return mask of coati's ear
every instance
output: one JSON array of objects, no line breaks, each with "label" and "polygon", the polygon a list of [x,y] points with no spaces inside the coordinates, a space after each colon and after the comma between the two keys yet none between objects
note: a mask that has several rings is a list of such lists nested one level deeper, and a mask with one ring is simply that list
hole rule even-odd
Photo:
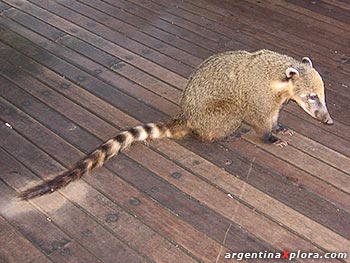
[{"label": "coati's ear", "polygon": [[290,68],[287,68],[285,73],[288,80],[289,79],[290,79],[294,76],[299,76],[299,71],[296,69],[292,67],[288,67]]},{"label": "coati's ear", "polygon": [[313,66],[313,64],[310,58],[308,57],[303,57],[302,59],[302,63],[310,65],[312,68]]}]

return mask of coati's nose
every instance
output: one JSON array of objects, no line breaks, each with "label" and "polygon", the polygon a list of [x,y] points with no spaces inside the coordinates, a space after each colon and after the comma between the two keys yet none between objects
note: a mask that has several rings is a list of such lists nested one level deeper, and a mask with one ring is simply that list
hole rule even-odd
[{"label": "coati's nose", "polygon": [[325,124],[329,125],[333,125],[334,123],[333,119],[331,118],[329,113],[327,111],[326,115],[322,118],[323,120],[321,121]]},{"label": "coati's nose", "polygon": [[330,117],[326,119],[323,123],[324,123],[328,125],[333,125],[334,123],[333,119]]},{"label": "coati's nose", "polygon": [[321,120],[322,123],[329,125],[333,125],[334,123],[333,119],[331,118],[329,113],[326,108],[326,111],[322,113],[322,110],[321,112],[317,110],[315,111],[315,115],[317,119]]}]

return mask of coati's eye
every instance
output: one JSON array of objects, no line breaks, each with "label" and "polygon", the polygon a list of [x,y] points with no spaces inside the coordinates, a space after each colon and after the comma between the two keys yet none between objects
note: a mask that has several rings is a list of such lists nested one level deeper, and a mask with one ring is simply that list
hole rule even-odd
[{"label": "coati's eye", "polygon": [[311,94],[307,96],[308,100],[311,102],[315,102],[318,98],[317,94]]}]

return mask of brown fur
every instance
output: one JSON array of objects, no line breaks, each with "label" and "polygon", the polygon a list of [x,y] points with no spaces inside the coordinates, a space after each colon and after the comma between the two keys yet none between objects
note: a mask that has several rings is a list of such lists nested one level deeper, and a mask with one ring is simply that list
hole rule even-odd
[{"label": "brown fur", "polygon": [[317,71],[313,67],[310,59],[305,58],[300,62],[290,57],[266,50],[261,50],[256,52],[236,51],[217,54],[207,59],[194,71],[189,80],[181,101],[181,113],[174,119],[165,124],[147,124],[135,127],[119,133],[116,137],[102,144],[98,148],[67,171],[50,180],[26,190],[20,194],[20,198],[28,199],[52,192],[83,176],[95,168],[101,166],[116,154],[130,146],[133,142],[165,138],[165,137],[179,139],[191,133],[196,134],[202,141],[211,141],[224,137],[238,129],[243,121],[252,125],[256,132],[265,142],[270,143],[278,142],[277,138],[272,135],[272,131],[281,131],[285,130],[278,122],[278,115],[283,103],[291,99],[295,100],[304,110],[314,117],[328,124],[333,123],[326,108],[325,102],[323,82]]}]

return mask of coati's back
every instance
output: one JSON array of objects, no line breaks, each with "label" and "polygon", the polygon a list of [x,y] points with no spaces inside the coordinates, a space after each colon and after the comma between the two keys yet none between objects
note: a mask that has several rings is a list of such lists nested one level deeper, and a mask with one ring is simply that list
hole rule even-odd
[{"label": "coati's back", "polygon": [[231,51],[218,54],[211,57],[204,61],[192,74],[183,95],[181,103],[184,113],[188,116],[190,116],[203,108],[208,101],[226,99],[240,106],[244,109],[249,104],[255,104],[257,100],[251,99],[259,95],[260,100],[264,99],[262,95],[266,94],[266,99],[273,96],[269,87],[271,80],[285,78],[284,73],[286,67],[292,63],[297,64],[301,63],[287,56],[283,55],[267,50],[260,50],[253,53],[245,51]]}]

